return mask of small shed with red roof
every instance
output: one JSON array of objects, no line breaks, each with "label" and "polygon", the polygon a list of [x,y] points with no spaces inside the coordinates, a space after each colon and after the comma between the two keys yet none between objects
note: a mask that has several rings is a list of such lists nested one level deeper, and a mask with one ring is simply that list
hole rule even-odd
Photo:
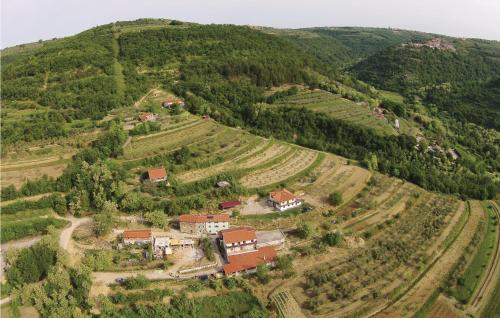
[{"label": "small shed with red roof", "polygon": [[147,173],[148,175],[148,179],[153,182],[157,182],[166,181],[167,179],[167,175],[166,171],[164,167],[160,167],[158,168],[154,168],[148,169]]},{"label": "small shed with red roof", "polygon": [[219,204],[219,209],[223,210],[228,209],[230,209],[238,206],[241,205],[241,202],[237,200],[233,200],[235,201],[229,201],[223,202]]}]

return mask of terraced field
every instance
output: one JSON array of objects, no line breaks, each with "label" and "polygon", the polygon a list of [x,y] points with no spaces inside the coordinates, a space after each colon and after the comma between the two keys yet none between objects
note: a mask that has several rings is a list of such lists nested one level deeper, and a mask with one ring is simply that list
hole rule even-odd
[{"label": "terraced field", "polygon": [[295,174],[299,174],[313,164],[318,157],[318,152],[310,150],[298,149],[293,151],[289,152],[289,156],[287,156],[285,161],[276,164],[265,168],[256,170],[245,176],[241,180],[242,185],[249,188],[257,188],[284,181]]},{"label": "terraced field", "polygon": [[371,107],[365,103],[357,103],[328,92],[319,90],[313,91],[303,91],[296,95],[285,98],[276,102],[274,105],[296,107],[304,107],[313,111],[325,113],[334,118],[351,122],[355,124],[374,129],[382,134],[393,135],[400,133],[406,134],[414,136],[419,132],[419,128],[413,123],[403,118],[399,118],[400,126],[399,130],[395,128],[394,123],[395,116],[391,114],[387,116],[383,119],[379,119],[374,115]]},{"label": "terraced field", "polygon": [[[292,290],[293,295],[304,306],[309,309],[308,316],[330,317],[333,312],[338,317],[349,316],[355,316],[368,312],[392,299],[396,299],[416,279],[423,269],[422,263],[433,258],[431,251],[437,243],[447,237],[447,228],[452,227],[460,210],[460,205],[457,200],[447,197],[427,193],[420,200],[416,200],[413,204],[405,204],[399,216],[380,220],[384,225],[378,234],[368,241],[367,247],[354,250],[346,257],[320,265],[306,273],[305,285],[297,285]],[[378,210],[383,212],[384,204],[395,205],[391,201],[397,202],[399,190],[395,190],[393,201],[389,196]]]},{"label": "terraced field", "polygon": [[363,103],[358,103],[345,99],[338,95],[323,91],[317,90],[313,91],[303,91],[296,95],[285,98],[276,103],[276,105],[284,105],[294,107],[303,107],[315,111],[325,113],[334,118],[343,120],[367,127],[373,128],[381,133],[391,135],[397,134],[396,128],[385,119],[378,119],[374,116],[370,107]]},{"label": "terraced field", "polygon": [[133,138],[130,144],[124,148],[124,158],[129,160],[148,157],[159,153],[168,151],[176,148],[194,143],[199,143],[214,136],[224,130],[223,127],[211,121],[206,121],[200,120],[186,127],[176,128],[149,135]]}]

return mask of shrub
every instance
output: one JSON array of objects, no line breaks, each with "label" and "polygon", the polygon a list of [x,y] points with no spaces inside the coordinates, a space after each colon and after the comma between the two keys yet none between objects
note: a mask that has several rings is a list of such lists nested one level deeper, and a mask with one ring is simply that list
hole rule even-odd
[{"label": "shrub", "polygon": [[343,198],[342,193],[338,192],[334,192],[329,195],[328,200],[331,205],[335,205],[335,206],[339,205],[343,202]]},{"label": "shrub", "polygon": [[200,244],[204,252],[204,253],[208,260],[213,261],[215,260],[215,257],[213,243],[211,239],[207,238],[203,238],[200,242]]},{"label": "shrub", "polygon": [[329,245],[330,246],[339,246],[343,241],[343,235],[339,232],[330,232],[326,234],[323,237],[322,241]]},{"label": "shrub", "polygon": [[151,283],[151,281],[147,279],[144,275],[137,275],[137,276],[130,278],[126,280],[124,286],[125,284],[126,289],[140,289],[149,287]]}]

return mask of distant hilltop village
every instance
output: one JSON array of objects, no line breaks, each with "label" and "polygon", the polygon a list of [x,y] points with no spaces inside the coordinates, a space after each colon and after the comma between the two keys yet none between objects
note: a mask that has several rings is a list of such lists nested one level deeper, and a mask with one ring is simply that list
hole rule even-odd
[{"label": "distant hilltop village", "polygon": [[432,39],[425,42],[417,43],[403,44],[403,46],[410,46],[419,48],[422,47],[427,47],[442,50],[446,50],[454,52],[456,52],[456,50],[454,46],[446,40],[445,39],[436,37]]}]

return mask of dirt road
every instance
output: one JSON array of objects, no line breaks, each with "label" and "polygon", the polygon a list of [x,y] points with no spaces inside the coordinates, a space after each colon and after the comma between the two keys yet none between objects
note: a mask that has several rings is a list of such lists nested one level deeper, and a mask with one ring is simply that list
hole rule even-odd
[{"label": "dirt road", "polygon": [[70,226],[65,228],[62,230],[60,235],[59,242],[60,247],[68,251],[69,252],[71,240],[72,235],[75,229],[81,225],[88,224],[92,222],[92,218],[88,217],[82,218],[77,218],[73,216],[69,216],[61,219],[64,219],[70,222],[71,222]]}]

